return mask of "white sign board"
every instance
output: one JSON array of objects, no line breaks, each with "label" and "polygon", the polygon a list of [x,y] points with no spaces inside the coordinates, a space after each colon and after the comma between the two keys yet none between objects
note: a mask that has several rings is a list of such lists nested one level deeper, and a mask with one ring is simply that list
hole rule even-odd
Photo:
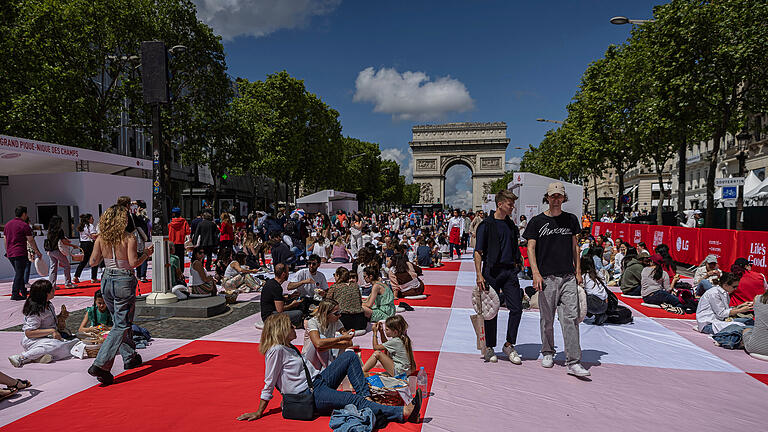
[{"label": "white sign board", "polygon": [[728,207],[735,208],[736,206],[736,200],[734,199],[727,199],[722,201],[723,203],[723,207],[728,208]]},{"label": "white sign board", "polygon": [[734,177],[732,178],[719,178],[715,179],[715,187],[734,186],[744,186],[744,177]]}]

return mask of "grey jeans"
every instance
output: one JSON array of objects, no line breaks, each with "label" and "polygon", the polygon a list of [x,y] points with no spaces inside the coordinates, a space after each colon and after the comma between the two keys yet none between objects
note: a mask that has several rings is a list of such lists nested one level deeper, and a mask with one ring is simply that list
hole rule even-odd
[{"label": "grey jeans", "polygon": [[137,280],[132,270],[110,269],[105,269],[101,282],[101,290],[108,309],[112,316],[114,325],[102,345],[94,362],[95,366],[108,371],[112,368],[115,357],[119,352],[125,364],[136,355],[132,328],[135,308]]},{"label": "grey jeans", "polygon": [[555,354],[554,343],[554,332],[553,328],[555,312],[557,312],[563,335],[565,345],[566,365],[579,363],[581,359],[580,337],[578,320],[579,311],[578,288],[574,274],[558,276],[547,276],[543,278],[543,288],[539,295],[540,323],[541,328],[542,354]]}]

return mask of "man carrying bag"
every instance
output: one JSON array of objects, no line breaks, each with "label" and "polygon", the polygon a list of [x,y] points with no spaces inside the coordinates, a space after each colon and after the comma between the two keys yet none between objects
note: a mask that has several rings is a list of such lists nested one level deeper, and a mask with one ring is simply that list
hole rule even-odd
[{"label": "man carrying bag", "polygon": [[[517,196],[508,189],[496,194],[496,210],[478,226],[476,246],[474,254],[477,288],[484,291],[491,287],[502,297],[509,312],[506,339],[503,350],[513,364],[519,365],[523,362],[514,348],[522,315],[522,300],[523,294],[519,284],[518,274],[522,264],[522,258],[519,249],[519,230],[509,217],[513,210]],[[484,357],[485,362],[498,362],[495,350],[497,335],[497,315],[491,319],[486,319],[484,329],[486,347]]]}]

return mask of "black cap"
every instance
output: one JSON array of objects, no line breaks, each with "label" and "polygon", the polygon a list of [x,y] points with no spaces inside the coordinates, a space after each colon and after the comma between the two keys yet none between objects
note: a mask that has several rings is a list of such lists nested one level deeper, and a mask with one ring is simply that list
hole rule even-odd
[{"label": "black cap", "polygon": [[738,258],[734,261],[734,265],[737,265],[743,267],[747,266],[752,264],[752,261],[750,261],[745,258]]}]

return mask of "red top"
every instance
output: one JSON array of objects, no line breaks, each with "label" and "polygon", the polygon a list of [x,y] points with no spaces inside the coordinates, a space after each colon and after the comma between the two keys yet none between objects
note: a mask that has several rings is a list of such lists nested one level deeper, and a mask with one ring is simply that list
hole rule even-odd
[{"label": "red top", "polygon": [[186,235],[190,235],[191,229],[188,223],[185,219],[181,217],[177,217],[172,219],[168,226],[168,234],[169,240],[174,244],[184,244]]},{"label": "red top", "polygon": [[5,225],[4,230],[4,234],[6,237],[7,251],[7,255],[9,258],[14,257],[26,256],[27,252],[26,243],[27,245],[27,236],[32,236],[33,233],[28,223],[19,218],[14,218]]},{"label": "red top", "polygon": [[228,241],[234,240],[234,232],[232,224],[223,222],[220,227],[220,241]]},{"label": "red top", "polygon": [[730,306],[737,306],[748,301],[754,301],[755,296],[764,293],[766,289],[764,276],[760,273],[752,271],[746,271],[740,279],[738,287],[730,296]]}]

